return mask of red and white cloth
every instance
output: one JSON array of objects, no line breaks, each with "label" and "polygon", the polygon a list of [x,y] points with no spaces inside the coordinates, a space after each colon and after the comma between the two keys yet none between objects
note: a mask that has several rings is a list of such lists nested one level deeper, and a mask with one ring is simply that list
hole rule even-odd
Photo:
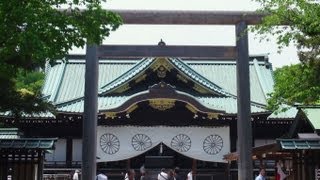
[{"label": "red and white cloth", "polygon": [[277,169],[276,180],[284,180],[287,176],[283,171],[281,167],[281,163],[279,161],[277,164]]}]

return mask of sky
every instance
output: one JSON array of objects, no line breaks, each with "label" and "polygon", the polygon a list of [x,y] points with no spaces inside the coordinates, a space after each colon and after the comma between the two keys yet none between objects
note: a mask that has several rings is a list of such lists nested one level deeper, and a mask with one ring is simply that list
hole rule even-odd
[{"label": "sky", "polygon": [[[199,25],[122,25],[120,28],[107,37],[103,44],[118,44],[141,45],[155,45],[162,39],[168,45],[218,45],[235,46],[235,31],[234,26]],[[103,6],[107,9],[123,9],[146,10],[202,10],[206,11],[210,10],[227,11],[253,11],[260,7],[258,3],[248,0],[108,0]],[[279,55],[275,37],[270,36],[270,41],[261,40],[260,36],[253,33],[249,33],[249,55],[269,54],[269,60],[272,64],[274,68],[282,67],[283,65],[298,64],[298,59],[295,46],[291,45],[283,50]],[[79,49],[74,49],[71,53],[83,53],[86,51]]]}]

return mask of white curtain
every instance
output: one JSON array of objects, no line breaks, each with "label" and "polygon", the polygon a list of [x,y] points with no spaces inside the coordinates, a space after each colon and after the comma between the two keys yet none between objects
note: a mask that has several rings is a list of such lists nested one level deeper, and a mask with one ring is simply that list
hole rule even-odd
[{"label": "white curtain", "polygon": [[137,156],[151,149],[156,146],[161,142],[175,151],[188,157],[204,161],[219,162],[227,162],[223,160],[223,155],[224,155],[230,152],[230,148],[229,127],[223,126],[225,127],[177,127],[155,126],[150,127],[130,126],[119,126],[115,127],[99,126],[97,134],[97,156],[99,157],[98,162],[102,162],[115,161],[127,159]]}]

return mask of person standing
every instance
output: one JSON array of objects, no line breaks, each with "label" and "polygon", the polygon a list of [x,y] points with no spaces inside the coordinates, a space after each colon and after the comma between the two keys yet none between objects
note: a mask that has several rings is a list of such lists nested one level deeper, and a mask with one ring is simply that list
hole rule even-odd
[{"label": "person standing", "polygon": [[125,178],[123,179],[128,180],[134,180],[135,178],[135,173],[134,169],[129,169],[125,175]]},{"label": "person standing", "polygon": [[186,178],[183,178],[183,177],[180,172],[180,168],[178,167],[177,166],[174,170],[174,174],[175,180],[186,180]]},{"label": "person standing", "polygon": [[168,174],[166,173],[164,168],[162,168],[160,173],[158,174],[158,178],[156,179],[161,180],[168,180]]},{"label": "person standing", "polygon": [[193,180],[193,171],[191,170],[187,175],[187,180]]},{"label": "person standing", "polygon": [[76,169],[73,175],[72,180],[79,180],[79,175],[80,171],[77,169]]},{"label": "person standing", "polygon": [[168,172],[168,180],[175,180],[174,173],[175,172],[171,169],[169,169]]},{"label": "person standing", "polygon": [[100,172],[97,176],[97,180],[108,180],[108,178],[104,173]]},{"label": "person standing", "polygon": [[279,163],[278,161],[276,167],[277,171],[276,176],[276,180],[284,180],[287,176],[282,169],[283,164],[280,160]]},{"label": "person standing", "polygon": [[264,168],[260,168],[259,171],[259,175],[254,179],[257,180],[266,180],[265,175],[265,169]]},{"label": "person standing", "polygon": [[140,180],[145,180],[146,170],[143,164],[140,168]]}]

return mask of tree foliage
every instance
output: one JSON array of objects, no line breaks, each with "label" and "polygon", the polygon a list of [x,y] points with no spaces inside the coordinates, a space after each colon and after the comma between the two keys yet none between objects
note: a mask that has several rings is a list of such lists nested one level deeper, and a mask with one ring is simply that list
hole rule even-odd
[{"label": "tree foliage", "polygon": [[291,105],[295,103],[312,104],[319,102],[320,87],[319,89],[320,65],[320,5],[318,1],[314,0],[256,0],[261,3],[262,7],[259,11],[268,15],[263,19],[263,23],[254,27],[253,29],[260,34],[276,36],[279,47],[287,46],[291,43],[293,43],[297,46],[299,59],[302,64],[290,66],[280,69],[275,72],[275,92],[271,94],[271,98],[269,101],[269,105],[273,110],[278,108],[281,103],[285,103]]},{"label": "tree foliage", "polygon": [[[305,63],[301,63],[296,65],[286,66],[278,69],[274,72],[275,82],[274,92],[270,94],[272,96],[268,100],[268,104],[269,108],[273,110],[277,110],[281,107],[287,107],[285,106],[281,106],[285,104],[292,105],[297,103],[309,105],[312,104],[319,103],[320,95],[320,76],[314,76],[320,71],[320,67],[319,63],[315,64],[308,63],[304,64]],[[280,110],[287,110],[285,108]]]},{"label": "tree foliage", "polygon": [[[0,83],[1,90],[0,95],[0,112],[10,111],[17,115],[21,114],[21,112],[37,112],[46,110],[51,105],[40,98],[39,87],[42,83],[37,79],[44,76],[33,72],[40,68],[44,68],[46,62],[54,63],[55,60],[63,58],[73,46],[78,47],[82,47],[87,43],[99,43],[113,30],[117,29],[121,22],[121,18],[116,14],[102,9],[101,4],[101,0],[30,0],[26,1],[22,0],[2,0],[0,3]],[[28,80],[33,80],[28,86]],[[85,10],[78,9],[84,6]],[[63,11],[61,7],[67,7]]]}]

